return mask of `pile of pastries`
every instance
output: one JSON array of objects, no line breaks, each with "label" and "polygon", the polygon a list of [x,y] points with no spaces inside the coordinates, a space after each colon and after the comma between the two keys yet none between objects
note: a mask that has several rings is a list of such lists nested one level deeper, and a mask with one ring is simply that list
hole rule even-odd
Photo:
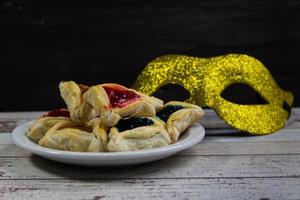
[{"label": "pile of pastries", "polygon": [[137,91],[130,89],[118,84],[110,83],[102,84],[90,87],[70,81],[66,81],[59,84],[60,93],[67,106],[67,109],[56,109],[45,114],[36,120],[27,132],[27,137],[42,146],[55,149],[82,152],[110,152],[131,151],[161,147],[177,142],[181,134],[190,126],[201,119],[205,113],[199,106],[183,102],[173,101],[164,104],[162,100],[154,97],[145,95]]}]

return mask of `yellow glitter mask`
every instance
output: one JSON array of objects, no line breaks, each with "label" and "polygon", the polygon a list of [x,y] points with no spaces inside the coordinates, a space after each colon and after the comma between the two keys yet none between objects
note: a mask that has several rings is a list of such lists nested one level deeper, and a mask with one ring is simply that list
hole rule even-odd
[{"label": "yellow glitter mask", "polygon": [[[213,108],[219,116],[231,126],[254,135],[259,135],[270,134],[283,127],[289,115],[293,100],[293,95],[289,92],[282,90],[273,79],[270,73],[261,62],[254,58],[246,55],[236,54],[230,54],[221,56],[209,58],[201,58],[178,55],[169,55],[160,57],[150,62],[139,76],[133,87],[139,91],[149,95],[153,93],[162,86],[168,84],[178,84],[182,86],[189,92],[191,96],[188,101],[199,105]],[[235,83],[240,83],[248,85],[256,91],[269,104],[264,104],[244,105],[231,102],[223,98],[221,94],[227,87]]]}]

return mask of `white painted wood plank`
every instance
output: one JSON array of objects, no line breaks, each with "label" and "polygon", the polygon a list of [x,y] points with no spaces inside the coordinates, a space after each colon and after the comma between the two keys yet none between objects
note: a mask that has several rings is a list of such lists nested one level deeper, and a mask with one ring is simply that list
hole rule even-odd
[{"label": "white painted wood plank", "polygon": [[215,135],[213,134],[206,134],[205,139],[206,142],[215,142],[213,143],[222,142],[273,142],[278,141],[276,142],[287,141],[300,141],[300,129],[281,129],[281,130],[275,133],[269,135],[255,136],[251,136],[247,135],[239,134],[228,133],[220,135],[220,134]]},{"label": "white painted wood plank", "polygon": [[33,181],[29,180],[13,181],[0,181],[0,198],[12,200],[18,199],[30,199],[34,200],[47,199],[51,200],[56,199],[91,199],[97,200],[101,199],[110,200],[133,199],[131,200],[176,199],[181,200],[185,199],[194,200],[219,200],[262,199],[282,200],[283,199],[299,199],[300,195],[300,180],[293,178],[282,178],[262,179],[257,179],[150,179],[146,180],[134,179],[120,179],[116,180],[108,179],[100,179],[86,181],[78,180],[69,180],[55,181],[43,180]]},{"label": "white painted wood plank", "polygon": [[0,144],[0,158],[3,157],[21,157],[26,158],[33,157],[37,157],[37,155],[32,154],[29,152],[20,148],[13,144]]},{"label": "white painted wood plank", "polygon": [[[182,152],[178,154],[179,156],[186,155],[190,156],[193,155],[202,156],[225,155],[223,156],[230,155],[271,155],[278,154],[276,155],[296,154],[300,154],[300,142],[255,142],[239,143],[235,142],[231,143],[227,142],[222,143],[202,142],[189,149]],[[0,157],[21,157],[25,158],[34,157],[38,157],[35,155],[18,147],[13,144],[2,144],[0,147]]]},{"label": "white painted wood plank", "polygon": [[204,109],[205,114],[203,118],[200,122],[205,128],[214,128],[219,127],[226,128],[230,128],[230,126],[225,122],[217,116],[217,114],[213,111],[215,110],[209,109]]},{"label": "white painted wood plank", "polygon": [[33,119],[41,115],[47,111],[27,111],[29,112],[25,111],[27,112],[0,112],[0,119]]},{"label": "white painted wood plank", "polygon": [[178,154],[181,155],[212,155],[210,156],[217,155],[267,155],[278,154],[276,155],[285,154],[300,154],[300,142],[242,142],[227,142],[219,143],[205,142],[200,143],[189,149]]},{"label": "white painted wood plank", "polygon": [[[123,168],[87,168],[61,164],[46,160],[39,157],[31,157],[31,154],[16,147],[12,144],[9,133],[0,134],[0,198],[9,199],[63,199],[72,199],[76,198],[81,199],[161,199],[257,199],[265,198],[274,199],[299,199],[300,171],[300,157],[299,152],[300,116],[296,109],[296,114],[291,115],[295,118],[291,118],[287,128],[278,133],[267,136],[255,137],[241,136],[226,129],[229,133],[222,135],[212,134],[207,136],[203,142],[190,149],[185,151],[178,155],[171,158],[148,164]],[[0,120],[14,120],[17,125],[42,114],[33,112],[31,113],[0,113]],[[217,120],[211,111],[207,112],[206,123],[207,127],[225,126],[221,120]],[[17,157],[27,157],[25,158],[9,158],[10,155]],[[263,154],[283,154],[281,155],[261,155]],[[126,180],[123,178],[131,178]]]},{"label": "white painted wood plank", "polygon": [[86,179],[93,178],[208,178],[231,177],[239,178],[254,177],[300,177],[300,155],[257,155],[253,156],[246,155],[242,156],[177,156],[155,162],[142,165],[120,168],[88,168],[70,165],[61,164],[37,157],[33,158],[0,158],[0,179],[55,179],[78,178]]},{"label": "white painted wood plank", "polygon": [[14,128],[31,120],[32,119],[6,119],[4,120],[0,120],[0,132],[12,132]]},{"label": "white painted wood plank", "polygon": [[13,144],[11,137],[11,133],[1,133],[0,136],[0,145],[5,144]]}]

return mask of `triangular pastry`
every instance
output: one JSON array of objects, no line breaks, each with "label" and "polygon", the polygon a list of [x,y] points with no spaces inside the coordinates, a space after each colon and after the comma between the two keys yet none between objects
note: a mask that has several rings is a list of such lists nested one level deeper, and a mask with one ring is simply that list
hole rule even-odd
[{"label": "triangular pastry", "polygon": [[202,109],[198,106],[193,104],[182,102],[176,101],[173,101],[166,103],[163,109],[158,112],[156,116],[160,119],[165,122],[165,127],[170,136],[172,143],[176,143],[177,142],[180,135],[190,126],[201,119],[203,117],[204,113]]},{"label": "triangular pastry", "polygon": [[63,109],[56,109],[45,114],[36,120],[33,124],[28,130],[26,134],[28,138],[30,138],[32,141],[37,142],[44,136],[49,129],[56,125],[60,127],[60,128],[67,127],[72,127],[79,126],[80,124],[71,120],[69,116],[68,118],[69,113],[67,110]]},{"label": "triangular pastry", "polygon": [[75,121],[83,122],[88,121],[93,117],[95,112],[100,117],[102,122],[107,126],[112,126],[116,124],[122,117],[148,117],[155,116],[157,110],[160,110],[163,106],[163,101],[154,97],[150,97],[146,95],[140,93],[136,91],[125,87],[118,84],[110,83],[103,84],[89,87],[85,85],[85,91],[80,90],[80,86],[71,80],[67,82],[61,82],[60,85],[61,96],[65,101],[71,114],[71,118]]},{"label": "triangular pastry", "polygon": [[83,98],[83,94],[87,91],[88,87],[81,85],[76,84],[74,81],[68,81],[66,82],[61,82],[59,85],[61,96],[64,100],[69,110],[71,119],[77,122],[86,122],[96,117],[98,114],[93,108],[90,104],[88,104]]},{"label": "triangular pastry", "polygon": [[103,145],[102,144],[95,136],[92,132],[92,128],[85,127],[67,128],[59,129],[54,126],[54,127],[51,128],[39,142],[39,145],[46,147],[61,150],[63,150],[81,152],[95,152],[104,151]]},{"label": "triangular pastry", "polygon": [[160,121],[155,118],[149,117],[136,117],[132,118],[126,119],[121,119],[116,126],[110,129],[109,137],[108,150],[113,152],[124,151],[132,151],[146,149],[155,148],[165,146],[171,143],[170,137],[164,128],[164,126]]}]

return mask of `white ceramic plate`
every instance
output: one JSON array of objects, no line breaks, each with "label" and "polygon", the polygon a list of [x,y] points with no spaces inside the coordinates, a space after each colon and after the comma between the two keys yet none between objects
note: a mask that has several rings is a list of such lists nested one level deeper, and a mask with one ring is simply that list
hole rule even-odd
[{"label": "white ceramic plate", "polygon": [[183,150],[187,149],[201,141],[204,138],[205,134],[204,128],[198,123],[197,123],[192,126],[182,135],[177,143],[163,147],[152,149],[124,152],[75,152],[59,150],[47,148],[40,146],[32,141],[26,137],[26,132],[28,128],[32,125],[33,121],[30,121],[15,128],[12,133],[12,138],[14,143],[18,146],[33,153],[41,156],[48,159],[64,163],[80,165],[95,166],[117,166],[137,164],[149,162],[157,160],[168,157],[177,153]]}]

